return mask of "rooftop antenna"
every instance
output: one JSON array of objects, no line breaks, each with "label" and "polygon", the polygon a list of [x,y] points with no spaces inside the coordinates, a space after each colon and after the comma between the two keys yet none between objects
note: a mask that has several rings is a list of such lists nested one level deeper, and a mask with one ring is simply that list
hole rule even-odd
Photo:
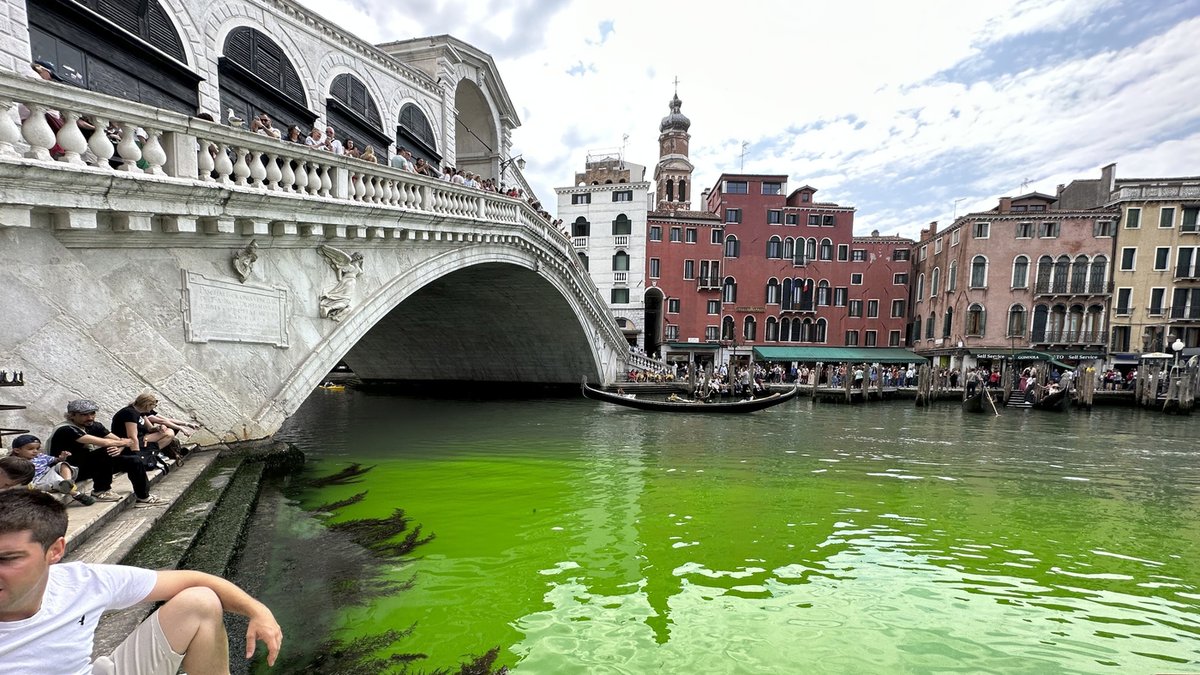
[{"label": "rooftop antenna", "polygon": [[749,142],[743,141],[741,145],[740,160],[740,167],[739,171],[744,171],[744,160],[747,153],[747,149],[750,144]]},{"label": "rooftop antenna", "polygon": [[1028,187],[1031,181],[1028,177],[1026,177],[1020,186],[1022,191],[1024,191],[1029,188]]},{"label": "rooftop antenna", "polygon": [[953,201],[953,205],[954,215],[952,218],[952,220],[956,219],[957,215],[957,207],[958,203],[964,200],[966,198],[958,198]]}]

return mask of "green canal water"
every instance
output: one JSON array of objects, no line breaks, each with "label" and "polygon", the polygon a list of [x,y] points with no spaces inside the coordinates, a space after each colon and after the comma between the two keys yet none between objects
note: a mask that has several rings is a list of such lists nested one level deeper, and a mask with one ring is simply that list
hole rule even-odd
[{"label": "green canal water", "polygon": [[[269,572],[292,585],[274,583],[274,601],[301,650],[320,641],[312,608],[296,607],[298,596],[320,606],[335,637],[345,640],[411,628],[401,641],[377,651],[423,653],[414,669],[457,668],[459,663],[499,646],[498,661],[519,673],[1141,673],[1200,672],[1200,421],[1121,408],[1059,414],[1014,410],[999,416],[963,413],[952,403],[921,410],[900,402],[851,407],[797,402],[745,416],[668,416],[574,398],[513,401],[450,401],[365,393],[317,391],[279,435],[299,446],[311,460],[306,478],[332,474],[355,462],[371,467],[357,482],[315,488],[294,480],[278,520],[276,546],[305,549],[301,563]],[[319,581],[358,570],[325,562],[314,532],[330,522],[386,517],[398,507],[432,539],[404,559],[382,562],[383,577],[413,583],[405,590],[349,601]],[[367,490],[364,500],[315,518],[307,512]]]}]

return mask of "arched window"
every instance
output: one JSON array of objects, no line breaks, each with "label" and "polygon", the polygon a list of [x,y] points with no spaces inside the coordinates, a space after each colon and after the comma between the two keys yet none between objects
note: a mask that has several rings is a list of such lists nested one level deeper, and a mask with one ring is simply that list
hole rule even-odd
[{"label": "arched window", "polygon": [[735,339],[735,323],[732,316],[727,315],[722,319],[721,334],[721,340],[731,340]]},{"label": "arched window", "polygon": [[1104,328],[1103,324],[1104,316],[1104,310],[1102,306],[1096,305],[1092,305],[1088,307],[1084,320],[1083,332],[1080,338],[1081,342],[1093,344],[1104,342]]},{"label": "arched window", "polygon": [[815,291],[813,279],[797,279],[795,288],[799,291],[799,309],[802,311],[812,311],[814,308],[814,299]]},{"label": "arched window", "polygon": [[805,251],[805,257],[806,261],[812,261],[816,259],[817,253],[817,240],[814,238],[810,238],[806,240]]},{"label": "arched window", "polygon": [[779,321],[774,317],[768,317],[766,321],[766,326],[765,341],[772,342],[778,341],[779,333]]},{"label": "arched window", "polygon": [[1016,289],[1027,288],[1028,278],[1029,258],[1024,255],[1019,255],[1014,259],[1012,271],[1012,288]]},{"label": "arched window", "polygon": [[767,259],[778,259],[781,257],[782,241],[780,237],[776,236],[772,236],[767,242],[766,255]]},{"label": "arched window", "polygon": [[423,158],[436,169],[441,160],[441,155],[438,151],[436,137],[432,128],[426,116],[416,104],[408,103],[402,107],[398,118],[396,143],[398,147],[406,147],[412,152],[415,158]]},{"label": "arched window", "polygon": [[793,309],[796,303],[795,296],[793,291],[794,283],[791,278],[785,278],[782,283],[781,309],[786,310]]},{"label": "arched window", "polygon": [[822,280],[818,283],[817,294],[817,306],[829,306],[831,301],[831,288],[828,280]]},{"label": "arched window", "polygon": [[917,281],[915,297],[918,302],[923,300],[924,295],[925,277],[924,273],[921,273],[918,277]]},{"label": "arched window", "polygon": [[622,213],[617,216],[612,222],[612,235],[630,235],[632,232],[632,224],[630,220],[626,215]]},{"label": "arched window", "polygon": [[669,202],[673,201],[674,197],[674,180],[669,178],[665,181],[665,201]]},{"label": "arched window", "polygon": [[1036,286],[1036,292],[1040,294],[1045,294],[1050,292],[1053,273],[1053,260],[1049,255],[1044,255],[1039,258],[1038,264]]},{"label": "arched window", "polygon": [[779,334],[778,339],[781,341],[791,341],[791,319],[785,317],[780,319]]},{"label": "arched window", "polygon": [[804,342],[813,342],[813,326],[811,320],[806,318],[806,319],[799,323],[800,329],[799,341]]},{"label": "arched window", "polygon": [[1053,293],[1067,293],[1068,281],[1070,266],[1070,260],[1069,256],[1063,255],[1056,260],[1054,271],[1052,286]]},{"label": "arched window", "polygon": [[724,257],[731,258],[737,258],[740,253],[740,244],[736,236],[732,235],[727,235],[724,244]]},{"label": "arched window", "polygon": [[1088,269],[1089,258],[1085,255],[1080,255],[1075,258],[1072,266],[1071,279],[1071,293],[1076,294],[1083,294],[1087,292]]},{"label": "arched window", "polygon": [[931,312],[928,316],[926,320],[925,337],[927,339],[932,339],[934,336],[935,324],[935,315]]},{"label": "arched window", "polygon": [[1007,333],[1006,337],[1013,338],[1024,338],[1026,327],[1026,311],[1024,306],[1019,304],[1015,304],[1010,307],[1007,325]]},{"label": "arched window", "polygon": [[1106,279],[1107,273],[1107,258],[1103,255],[1097,255],[1092,261],[1090,272],[1089,287],[1088,292],[1092,294],[1100,294],[1105,292]]},{"label": "arched window", "polygon": [[783,244],[782,257],[785,259],[793,259],[794,255],[794,240],[790,237],[784,238]]},{"label": "arched window", "polygon": [[[378,108],[363,82],[351,74],[342,74],[335,77],[330,85],[330,97],[327,101],[326,112],[326,121],[328,125],[333,126],[338,137],[343,143],[347,139],[354,139],[361,149],[371,145],[384,150],[384,155],[388,145],[393,141],[392,134],[384,131]],[[397,143],[402,147],[408,147],[403,143]],[[420,148],[413,148],[415,152]]]},{"label": "arched window", "polygon": [[813,342],[818,343],[825,343],[827,340],[827,328],[828,324],[825,318],[818,319],[814,325],[814,329]]},{"label": "arched window", "polygon": [[977,255],[972,259],[970,286],[972,288],[987,288],[988,264],[987,258],[982,255]]},{"label": "arched window", "polygon": [[942,334],[941,337],[946,338],[950,337],[952,333],[953,319],[953,308],[948,307],[945,312],[943,318]]},{"label": "arched window", "polygon": [[819,259],[825,261],[829,261],[833,259],[833,246],[832,241],[828,238],[823,238],[820,243],[819,255]]},{"label": "arched window", "polygon": [[1080,336],[1083,327],[1084,313],[1084,306],[1076,304],[1071,306],[1068,314],[1064,341],[1070,343],[1078,343]]},{"label": "arched window", "polygon": [[1048,320],[1048,306],[1039,304],[1035,307],[1033,315],[1031,343],[1044,343],[1048,341],[1046,337],[1046,331]]},{"label": "arched window", "polygon": [[753,316],[745,316],[743,323],[743,338],[748,341],[756,341],[756,322]]},{"label": "arched window", "polygon": [[1066,305],[1058,304],[1050,308],[1046,333],[1046,342],[1051,343],[1062,342],[1066,318]]},{"label": "arched window", "polygon": [[952,260],[949,265],[948,281],[946,289],[947,293],[955,292],[957,285],[957,268],[958,270],[957,261]]},{"label": "arched window", "polygon": [[686,180],[680,179],[678,186],[678,201],[682,202],[687,201],[686,190]]},{"label": "arched window", "polygon": [[630,268],[630,257],[625,251],[619,251],[612,256],[612,271],[628,271]]},{"label": "arched window", "polygon": [[799,319],[793,319],[791,326],[791,341],[796,342],[800,342],[805,340],[808,329],[807,330],[808,318],[802,321]]},{"label": "arched window", "polygon": [[590,224],[583,216],[579,216],[572,224],[572,237],[585,237],[590,236]]},{"label": "arched window", "polygon": [[251,27],[238,27],[229,33],[223,46],[223,55],[218,65],[218,84],[222,112],[232,109],[236,116],[248,121],[260,113],[268,113],[276,129],[286,130],[289,125],[295,124],[308,131],[316,120],[316,115],[308,110],[305,89],[291,61],[279,46],[267,35]]},{"label": "arched window", "polygon": [[733,277],[726,277],[723,283],[722,290],[722,301],[725,303],[732,303],[736,302],[737,296],[737,292],[736,283]]},{"label": "arched window", "polygon": [[766,287],[766,304],[780,304],[781,288],[779,282],[776,278],[770,278]]},{"label": "arched window", "polygon": [[986,320],[986,313],[984,308],[981,304],[975,303],[968,307],[966,318],[966,329],[965,331],[968,336],[985,336]]},{"label": "arched window", "polygon": [[930,293],[930,297],[932,298],[937,296],[940,288],[940,268],[935,266],[931,274]]}]

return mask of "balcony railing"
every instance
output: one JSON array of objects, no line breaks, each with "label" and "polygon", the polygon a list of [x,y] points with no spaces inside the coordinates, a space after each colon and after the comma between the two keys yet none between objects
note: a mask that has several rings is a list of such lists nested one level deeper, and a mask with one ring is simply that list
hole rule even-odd
[{"label": "balcony railing", "polygon": [[1200,321],[1200,305],[1190,306],[1175,306],[1171,308],[1170,317],[1171,321]]},{"label": "balcony railing", "polygon": [[719,289],[721,284],[719,277],[702,277],[697,278],[697,287],[700,289]]},{"label": "balcony railing", "polygon": [[1200,279],[1200,260],[1189,264],[1181,264],[1176,266],[1175,275],[1175,279],[1180,280],[1187,280]]},{"label": "balcony railing", "polygon": [[625,271],[613,271],[613,279],[614,283],[620,284],[624,284],[628,283],[628,278],[629,272]]},{"label": "balcony railing", "polygon": [[575,250],[588,250],[589,246],[589,237],[585,236],[579,236],[575,237],[572,237],[572,244]]},{"label": "balcony railing", "polygon": [[1031,342],[1035,344],[1056,344],[1085,345],[1104,344],[1106,340],[1106,332],[1101,330],[1093,331],[1072,331],[1064,329],[1059,331],[1046,330],[1033,332]]},{"label": "balcony railing", "polygon": [[615,235],[614,238],[614,245],[618,247],[628,246],[630,239],[630,235]]}]

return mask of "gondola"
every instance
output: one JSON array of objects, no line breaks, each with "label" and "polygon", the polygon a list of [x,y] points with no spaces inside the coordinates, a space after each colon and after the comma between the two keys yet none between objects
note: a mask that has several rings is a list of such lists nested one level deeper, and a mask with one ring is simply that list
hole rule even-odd
[{"label": "gondola", "polygon": [[675,401],[643,399],[632,396],[607,392],[593,387],[584,382],[582,386],[583,395],[587,398],[647,411],[695,413],[748,413],[768,408],[793,399],[799,391],[798,385],[785,393],[773,393],[765,397],[740,401],[708,403],[688,400]]},{"label": "gondola", "polygon": [[1070,402],[1069,390],[1063,389],[1058,391],[1043,395],[1032,403],[1031,407],[1035,409],[1060,412],[1067,410]]},{"label": "gondola", "polygon": [[973,395],[963,399],[962,406],[964,412],[979,413],[984,411],[983,401],[985,394],[985,387],[978,387]]}]

